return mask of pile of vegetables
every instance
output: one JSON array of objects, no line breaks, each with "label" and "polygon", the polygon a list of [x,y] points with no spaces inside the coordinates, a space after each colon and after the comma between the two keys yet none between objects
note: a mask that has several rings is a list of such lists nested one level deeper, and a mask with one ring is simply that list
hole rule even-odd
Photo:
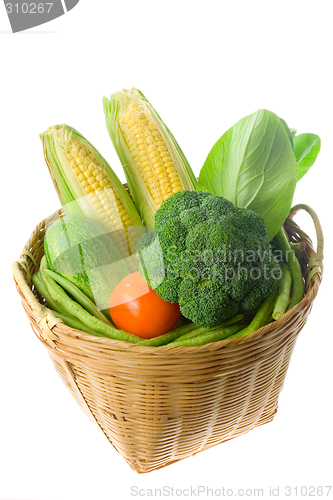
[{"label": "pile of vegetables", "polygon": [[299,261],[302,245],[291,244],[283,225],[290,211],[296,185],[313,164],[320,150],[320,138],[314,134],[297,134],[281,118],[267,110],[260,110],[242,119],[222,135],[210,151],[197,179],[174,137],[142,93],[134,89],[120,91],[103,101],[107,129],[125,172],[130,196],[107,162],[85,137],[68,125],[52,126],[40,136],[43,144],[44,156],[65,215],[49,227],[44,238],[44,253],[39,270],[32,278],[34,288],[50,309],[67,325],[90,334],[149,346],[195,346],[224,339],[242,337],[277,319],[303,299],[304,285]]}]

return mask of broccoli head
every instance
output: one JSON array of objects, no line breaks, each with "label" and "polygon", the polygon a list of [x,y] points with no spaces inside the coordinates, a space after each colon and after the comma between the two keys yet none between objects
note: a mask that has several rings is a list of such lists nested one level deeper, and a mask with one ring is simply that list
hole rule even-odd
[{"label": "broccoli head", "polygon": [[178,302],[183,316],[204,327],[211,327],[236,314],[253,310],[278,287],[282,272],[280,265],[271,250],[263,219],[251,210],[234,206],[233,203],[222,197],[199,191],[179,191],[165,200],[155,214],[155,231],[143,235],[139,240],[137,256],[140,262],[140,272],[157,294],[166,301]]}]

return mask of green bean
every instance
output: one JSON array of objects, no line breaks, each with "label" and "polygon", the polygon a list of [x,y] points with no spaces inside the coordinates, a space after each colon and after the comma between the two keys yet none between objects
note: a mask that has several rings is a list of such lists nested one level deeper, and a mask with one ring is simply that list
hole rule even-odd
[{"label": "green bean", "polygon": [[188,332],[186,332],[182,335],[178,337],[175,338],[171,343],[188,340],[195,338],[204,334],[211,333],[212,331],[216,332],[217,326],[213,327],[198,327],[195,329]]},{"label": "green bean", "polygon": [[301,264],[303,256],[303,251],[306,247],[306,245],[304,241],[296,243],[293,242],[290,242],[290,246],[293,251],[294,251],[297,258],[300,263]]},{"label": "green bean", "polygon": [[239,314],[231,318],[230,318],[219,324],[214,327],[206,328],[202,327],[184,334],[177,338],[176,342],[180,341],[183,341],[191,339],[201,335],[215,331],[238,322],[242,320],[245,316],[243,314]]},{"label": "green bean", "polygon": [[244,325],[242,324],[234,324],[215,331],[208,332],[190,339],[179,341],[177,340],[168,344],[168,346],[184,346],[184,347],[204,345],[205,344],[218,341],[223,339],[243,329]]},{"label": "green bean", "polygon": [[274,293],[263,301],[260,306],[255,316],[251,322],[247,327],[236,333],[228,337],[228,341],[230,339],[243,337],[257,330],[262,326],[264,326],[264,322],[268,314],[272,313],[277,294],[275,291]]},{"label": "green bean", "polygon": [[264,326],[274,321],[274,318],[272,317],[272,313],[273,312],[269,311],[266,316],[262,322],[260,326]]},{"label": "green bean", "polygon": [[72,296],[74,300],[78,303],[88,312],[93,316],[110,325],[111,325],[110,321],[106,317],[88,297],[74,284],[62,276],[48,269],[43,269],[43,272],[49,276],[61,286],[67,292]]},{"label": "green bean", "polygon": [[289,240],[285,231],[283,227],[282,227],[276,236],[276,239],[284,255],[284,259],[288,264],[292,279],[292,287],[291,298],[288,310],[292,309],[292,308],[302,300],[304,295],[304,290],[303,279],[299,261],[296,256],[294,251],[291,249]]},{"label": "green bean", "polygon": [[48,276],[43,269],[41,272],[45,283],[50,294],[53,300],[59,304],[72,316],[80,320],[82,323],[98,333],[100,333],[104,336],[117,340],[130,342],[133,343],[138,343],[141,339],[138,337],[125,332],[121,330],[116,329],[97,318],[91,315],[80,305],[71,299],[61,287],[49,276]]},{"label": "green bean", "polygon": [[45,299],[48,306],[52,309],[60,313],[62,313],[66,311],[58,304],[54,301],[50,295],[44,282],[43,281],[40,271],[39,271],[32,276],[32,282],[40,295]]},{"label": "green bean", "polygon": [[65,310],[51,298],[46,286],[41,277],[40,270],[32,276],[32,281],[35,287],[41,296],[44,297],[52,313],[57,317],[63,320],[65,324],[73,328],[92,334],[99,336],[103,336],[100,334],[95,332],[89,328],[77,319],[65,313]]},{"label": "green bean", "polygon": [[301,253],[305,248],[306,246],[305,242],[301,241],[303,242],[290,242],[290,246],[293,251],[297,254],[297,253]]},{"label": "green bean", "polygon": [[226,320],[219,325],[221,327],[225,327],[231,325],[235,323],[237,323],[243,319],[245,315],[243,313],[241,314],[237,314],[237,315],[230,318]]},{"label": "green bean", "polygon": [[289,302],[292,283],[292,279],[291,274],[287,265],[288,264],[282,264],[283,268],[283,273],[282,278],[280,283],[278,295],[274,305],[273,313],[272,315],[275,320],[279,319],[287,310]]},{"label": "green bean", "polygon": [[50,309],[56,317],[60,319],[68,326],[82,331],[87,333],[101,337],[105,336],[101,334],[96,332],[88,327],[79,320],[76,318],[67,314],[54,310]]},{"label": "green bean", "polygon": [[164,345],[179,337],[181,335],[199,329],[198,325],[193,323],[189,323],[191,324],[184,325],[176,329],[151,339],[142,341],[138,344],[145,346],[159,346]]},{"label": "green bean", "polygon": [[182,341],[190,339],[198,336],[204,334],[214,332],[218,329],[220,330],[221,328],[232,324],[241,320],[244,316],[242,313],[214,327],[206,328],[208,327],[200,327],[197,325],[192,323],[185,325],[163,335],[161,335],[152,339],[140,342],[140,345],[149,346],[159,346],[168,344],[174,341]]}]

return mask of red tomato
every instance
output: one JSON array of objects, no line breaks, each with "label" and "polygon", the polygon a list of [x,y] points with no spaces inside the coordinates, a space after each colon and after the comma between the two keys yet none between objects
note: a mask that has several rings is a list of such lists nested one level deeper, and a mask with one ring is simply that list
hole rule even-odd
[{"label": "red tomato", "polygon": [[160,298],[155,291],[150,288],[147,283],[141,276],[139,272],[135,272],[122,279],[112,292],[110,300],[110,313],[114,323],[117,328],[138,336],[142,338],[149,339],[166,333],[172,329],[180,317],[179,304],[167,302]]}]

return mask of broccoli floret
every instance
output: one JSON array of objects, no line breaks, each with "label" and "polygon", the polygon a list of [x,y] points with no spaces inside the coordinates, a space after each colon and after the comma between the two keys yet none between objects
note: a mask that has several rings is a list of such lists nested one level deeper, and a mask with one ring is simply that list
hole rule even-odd
[{"label": "broccoli floret", "polygon": [[140,272],[160,297],[167,301],[179,303],[182,314],[200,326],[211,327],[238,313],[252,311],[278,287],[282,272],[280,265],[271,250],[263,219],[251,210],[234,206],[231,202],[222,197],[199,191],[179,191],[165,200],[155,214],[155,232],[144,235],[139,240],[137,256],[140,262]]}]

